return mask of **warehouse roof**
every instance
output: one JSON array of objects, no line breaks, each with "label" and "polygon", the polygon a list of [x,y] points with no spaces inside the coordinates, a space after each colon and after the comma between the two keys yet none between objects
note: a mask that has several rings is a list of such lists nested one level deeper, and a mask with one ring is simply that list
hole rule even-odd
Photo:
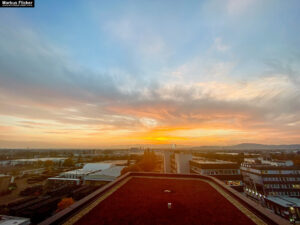
[{"label": "warehouse roof", "polygon": [[82,169],[88,171],[97,171],[104,170],[109,168],[114,164],[110,163],[87,163],[87,165],[86,163]]},{"label": "warehouse roof", "polygon": [[122,169],[126,166],[115,166],[107,169],[103,170],[102,171],[90,174],[84,179],[87,180],[104,180],[111,181],[115,179],[121,175],[121,173]]}]

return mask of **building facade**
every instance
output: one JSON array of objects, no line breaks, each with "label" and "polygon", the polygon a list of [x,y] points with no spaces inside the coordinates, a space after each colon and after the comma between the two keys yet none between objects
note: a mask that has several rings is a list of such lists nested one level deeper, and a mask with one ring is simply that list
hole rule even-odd
[{"label": "building facade", "polygon": [[247,158],[241,165],[241,172],[243,177],[244,183],[244,192],[249,196],[257,200],[263,201],[268,196],[281,196],[300,197],[300,166],[295,166],[289,161],[274,161],[258,158],[249,160]]},{"label": "building facade", "polygon": [[167,150],[166,149],[163,153],[164,161],[164,173],[170,173],[172,172],[171,167],[171,153],[172,155],[171,151]]},{"label": "building facade", "polygon": [[300,199],[298,198],[289,197],[285,196],[281,196],[273,197],[275,196],[270,196],[265,198],[266,207],[273,211],[276,214],[288,220],[293,223],[299,223],[300,221]]},{"label": "building facade", "polygon": [[170,157],[171,169],[171,173],[184,174],[189,174],[190,172],[190,161],[192,160],[192,156],[191,154],[179,153],[172,153]]},{"label": "building facade", "polygon": [[237,163],[233,162],[218,160],[213,161],[209,160],[201,159],[195,159],[190,161],[190,172],[196,174],[212,176],[224,182],[228,185],[232,186],[241,187],[243,186],[242,177],[239,166]]}]

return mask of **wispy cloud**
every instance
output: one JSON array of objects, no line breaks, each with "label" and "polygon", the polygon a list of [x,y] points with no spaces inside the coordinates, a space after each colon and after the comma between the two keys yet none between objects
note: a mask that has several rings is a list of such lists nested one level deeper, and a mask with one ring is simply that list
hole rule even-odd
[{"label": "wispy cloud", "polygon": [[112,35],[112,37],[119,41],[123,42],[124,45],[131,49],[133,49],[143,57],[165,57],[169,54],[168,51],[169,51],[165,41],[160,35],[160,34],[152,30],[149,26],[149,24],[145,24],[137,18],[132,18],[122,18],[113,20],[107,22],[102,25],[104,30]]},{"label": "wispy cloud", "polygon": [[228,0],[227,7],[228,13],[232,15],[239,15],[243,13],[249,9],[249,7],[253,6],[257,0],[241,0],[243,1],[237,0]]},{"label": "wispy cloud", "polygon": [[223,42],[222,38],[218,37],[216,39],[215,37],[214,43],[214,47],[217,51],[224,52],[228,51],[230,48],[230,46],[223,43]]},{"label": "wispy cloud", "polygon": [[[160,143],[201,144],[228,144],[246,141],[272,143],[290,143],[299,141],[300,121],[299,61],[297,57],[298,45],[293,48],[295,54],[269,55],[275,48],[264,39],[258,41],[265,43],[264,49],[259,49],[264,56],[256,58],[233,33],[233,25],[223,25],[210,20],[208,15],[199,14],[199,9],[182,9],[193,13],[187,21],[184,16],[176,21],[177,16],[169,16],[170,12],[161,10],[159,17],[167,19],[161,21],[151,17],[151,13],[143,15],[133,9],[129,13],[112,12],[108,17],[99,16],[104,20],[96,21],[97,32],[88,35],[100,36],[99,42],[85,44],[95,46],[95,53],[107,61],[92,66],[86,64],[73,54],[76,49],[74,43],[67,46],[60,39],[50,38],[32,24],[13,19],[7,24],[1,20],[0,41],[0,147],[9,146],[27,147],[34,146],[81,146],[94,147],[115,144],[156,144]],[[248,7],[254,7],[257,2],[247,1],[227,1],[222,4],[223,17],[243,14]],[[246,40],[246,44],[262,47],[252,40],[261,37],[253,36]],[[72,43],[72,32],[61,32],[66,40]],[[98,44],[102,41],[102,51],[98,51]],[[128,60],[130,66],[118,62]],[[205,2],[199,8],[208,4],[215,5]],[[250,30],[252,25],[245,24]],[[175,10],[180,14],[181,8]]]}]

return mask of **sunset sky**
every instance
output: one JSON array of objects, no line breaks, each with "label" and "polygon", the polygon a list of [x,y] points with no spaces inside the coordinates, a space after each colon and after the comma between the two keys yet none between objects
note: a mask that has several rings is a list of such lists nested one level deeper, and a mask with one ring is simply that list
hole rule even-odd
[{"label": "sunset sky", "polygon": [[35,0],[35,8],[7,9],[0,8],[0,148],[11,147],[68,147],[92,148],[110,146],[152,144],[205,145],[229,145],[247,142],[266,144],[295,144],[300,142],[300,0],[235,0],[183,1],[179,0],[93,1]]}]

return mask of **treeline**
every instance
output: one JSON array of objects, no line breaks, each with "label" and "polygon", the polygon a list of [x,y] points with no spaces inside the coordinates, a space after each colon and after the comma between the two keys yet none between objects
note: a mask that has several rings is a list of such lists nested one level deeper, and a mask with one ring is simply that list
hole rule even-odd
[{"label": "treeline", "polygon": [[143,155],[142,156],[135,164],[125,167],[121,172],[122,175],[128,172],[152,172],[156,170],[159,165],[158,157],[154,152],[153,150],[145,150]]},{"label": "treeline", "polygon": [[300,166],[300,154],[294,153],[283,153],[279,154],[271,154],[271,158],[273,159],[282,160],[289,160],[293,161],[294,165],[296,165]]},{"label": "treeline", "polygon": [[116,155],[110,154],[112,155],[106,155],[96,156],[92,158],[92,162],[97,162],[109,160],[142,160],[140,159],[144,156],[142,155],[136,154],[120,155]]}]

